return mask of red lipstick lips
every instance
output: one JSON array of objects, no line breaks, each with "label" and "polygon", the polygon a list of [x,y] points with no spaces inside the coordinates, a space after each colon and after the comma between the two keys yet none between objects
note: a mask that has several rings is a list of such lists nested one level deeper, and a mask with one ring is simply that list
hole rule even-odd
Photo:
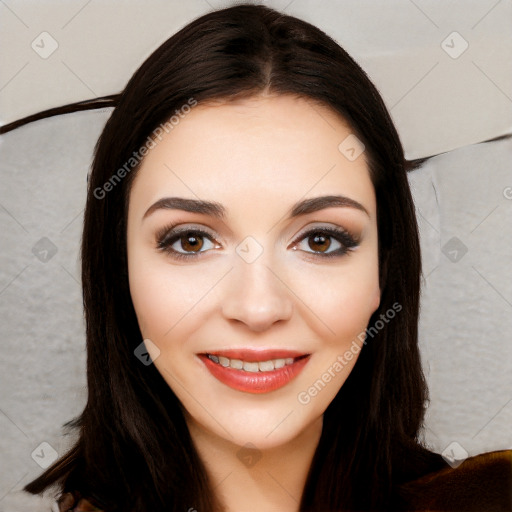
[{"label": "red lipstick lips", "polygon": [[198,355],[212,375],[218,380],[228,386],[239,391],[261,394],[276,390],[284,386],[299,374],[309,359],[309,354],[286,350],[259,350],[233,349],[215,352],[199,354]]}]

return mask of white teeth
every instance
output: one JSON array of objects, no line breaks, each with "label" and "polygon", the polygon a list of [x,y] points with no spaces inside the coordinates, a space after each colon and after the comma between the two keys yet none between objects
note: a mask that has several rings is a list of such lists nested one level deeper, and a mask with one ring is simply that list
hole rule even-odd
[{"label": "white teeth", "polygon": [[243,367],[243,361],[236,359],[231,359],[230,362],[230,366],[235,369],[242,369]]},{"label": "white teeth", "polygon": [[225,367],[230,367],[234,369],[247,371],[250,372],[267,372],[282,368],[285,366],[293,364],[295,360],[294,358],[282,358],[258,362],[253,362],[243,361],[239,359],[232,359],[222,356],[217,356],[208,354],[209,359]]},{"label": "white teeth", "polygon": [[244,362],[243,364],[243,368],[245,371],[254,372],[258,372],[259,370],[259,366],[258,362]]},{"label": "white teeth", "polygon": [[260,371],[270,371],[274,370],[274,362],[271,360],[268,361],[260,362],[259,361],[258,366]]}]

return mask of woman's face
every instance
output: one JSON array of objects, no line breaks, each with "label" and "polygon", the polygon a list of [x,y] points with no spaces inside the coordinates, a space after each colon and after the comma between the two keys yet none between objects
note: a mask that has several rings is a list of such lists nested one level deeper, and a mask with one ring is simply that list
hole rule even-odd
[{"label": "woman's face", "polygon": [[243,446],[249,442],[261,449],[282,445],[321,425],[321,417],[355,365],[369,319],[379,304],[378,242],[375,196],[364,153],[354,158],[361,149],[347,124],[331,110],[305,99],[288,96],[266,96],[213,105],[197,105],[176,124],[146,155],[130,193],[127,235],[130,291],[140,327],[157,369],[185,407],[188,426]]}]

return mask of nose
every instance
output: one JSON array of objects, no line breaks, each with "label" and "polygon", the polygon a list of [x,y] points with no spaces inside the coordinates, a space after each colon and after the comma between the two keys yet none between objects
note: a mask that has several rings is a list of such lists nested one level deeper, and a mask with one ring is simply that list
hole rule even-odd
[{"label": "nose", "polygon": [[260,332],[265,331],[274,324],[291,319],[293,308],[293,304],[290,290],[286,286],[275,270],[272,270],[262,258],[250,264],[240,260],[231,274],[222,303],[222,314],[228,321],[245,324],[251,331]]}]

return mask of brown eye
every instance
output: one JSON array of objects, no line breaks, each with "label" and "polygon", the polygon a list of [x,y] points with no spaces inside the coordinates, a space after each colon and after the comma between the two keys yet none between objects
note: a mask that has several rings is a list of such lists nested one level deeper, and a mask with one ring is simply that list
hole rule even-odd
[{"label": "brown eye", "polygon": [[321,233],[317,233],[308,237],[308,245],[313,251],[318,252],[326,252],[331,245],[331,238],[333,237]]},{"label": "brown eye", "polygon": [[166,228],[157,234],[157,248],[176,258],[185,257],[196,257],[212,249],[221,247],[215,243],[212,235],[204,230],[198,229],[175,230],[172,228]]},{"label": "brown eye", "polygon": [[196,252],[200,251],[204,244],[203,237],[195,235],[193,232],[188,232],[180,237],[181,242],[181,246],[185,252]]},{"label": "brown eye", "polygon": [[355,249],[359,245],[359,241],[346,231],[338,228],[328,227],[318,229],[313,229],[301,235],[295,242],[294,249],[300,249],[306,253],[312,255],[325,258],[330,257],[342,256]]}]

